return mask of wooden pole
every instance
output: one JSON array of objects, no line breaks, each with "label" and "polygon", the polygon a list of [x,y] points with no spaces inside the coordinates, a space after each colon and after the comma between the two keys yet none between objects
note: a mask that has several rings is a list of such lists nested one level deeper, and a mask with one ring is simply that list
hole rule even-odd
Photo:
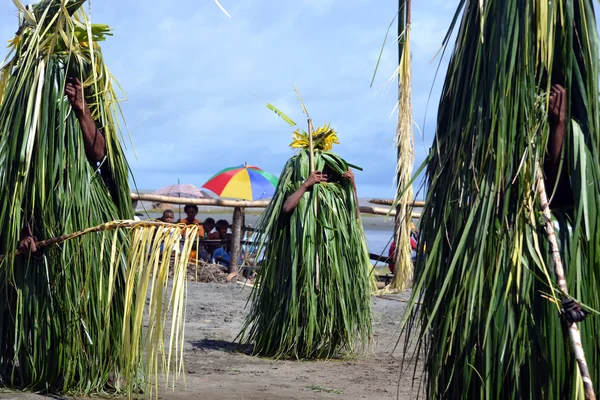
[{"label": "wooden pole", "polygon": [[[234,207],[253,208],[264,208],[268,206],[269,201],[246,201],[215,199],[181,199],[174,197],[146,194],[131,193],[132,200],[159,202],[173,204],[181,200],[182,204],[192,204],[206,206]],[[388,208],[367,206],[359,206],[360,213],[366,214],[383,215],[396,216],[396,211]],[[375,204],[392,205],[393,200],[371,200],[370,202]],[[420,218],[420,213],[414,212],[410,215],[414,218]],[[413,204],[419,207],[423,205],[423,202],[414,202]]]},{"label": "wooden pole", "polygon": [[268,206],[269,200],[252,201],[217,199],[202,199],[182,198],[150,194],[131,193],[132,200],[149,201],[173,204],[189,204],[201,206],[241,207],[248,208],[264,208]]},{"label": "wooden pole", "polygon": [[[374,204],[381,205],[385,205],[392,206],[395,202],[395,200],[387,199],[373,199],[369,200],[369,203]],[[422,201],[415,200],[407,204],[413,207],[424,207],[426,202]],[[400,201],[399,204],[401,204]]]},{"label": "wooden pole", "polygon": [[231,246],[231,260],[229,268],[229,273],[231,274],[235,273],[236,275],[238,272],[239,264],[238,260],[241,255],[241,246],[243,226],[244,214],[244,208],[240,207],[235,207],[233,212],[232,231],[233,236]]},{"label": "wooden pole", "polygon": [[[380,207],[366,206],[360,206],[359,209],[361,213],[365,214],[382,215],[386,216],[395,217],[397,214],[396,210],[394,209]],[[417,212],[411,212],[411,218],[416,218],[416,219],[420,218],[421,213]]]},{"label": "wooden pole", "polygon": [[[542,168],[538,165],[536,171],[537,189],[543,214],[545,218],[546,231],[548,240],[550,244],[551,252],[558,284],[563,293],[563,298],[568,298],[568,289],[563,266],[551,214],[543,176]],[[594,400],[596,399],[592,381],[589,372],[578,326],[575,322],[570,324],[567,322],[569,334],[575,356],[577,362],[584,386],[585,398],[588,400]]]}]

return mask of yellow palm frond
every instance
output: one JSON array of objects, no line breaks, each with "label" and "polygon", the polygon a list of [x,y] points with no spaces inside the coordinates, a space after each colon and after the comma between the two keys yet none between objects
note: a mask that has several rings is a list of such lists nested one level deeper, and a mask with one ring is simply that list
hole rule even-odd
[{"label": "yellow palm frond", "polygon": [[[330,151],[334,144],[339,144],[337,132],[327,124],[322,125],[324,126],[318,128],[313,134],[313,148],[324,151]],[[293,140],[289,147],[296,149],[307,149],[309,146],[309,135],[303,130],[299,129],[292,133]]]}]

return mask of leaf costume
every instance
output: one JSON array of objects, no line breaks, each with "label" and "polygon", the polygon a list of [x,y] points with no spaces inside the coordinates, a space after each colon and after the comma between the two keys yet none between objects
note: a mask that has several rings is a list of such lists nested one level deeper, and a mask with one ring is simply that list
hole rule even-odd
[{"label": "leaf costume", "polygon": [[[559,295],[535,187],[536,168],[543,164],[550,130],[547,111],[551,85],[558,82],[567,89],[568,114],[561,167],[567,170],[574,201],[572,208],[553,208],[570,294],[591,309],[600,310],[599,238],[598,223],[600,157],[598,145],[600,138],[598,39],[592,1],[461,1],[455,21],[463,14],[439,106],[436,136],[427,161],[427,196],[420,223],[421,240],[409,313],[405,325],[407,352],[412,338],[417,338],[417,349],[423,351],[427,398],[461,399],[476,398],[495,399],[518,398],[545,399],[582,399],[582,385],[564,324],[559,311]],[[600,320],[593,315],[580,324],[587,361],[596,389],[600,383]]]},{"label": "leaf costume", "polygon": [[[13,256],[21,238],[21,229],[30,222],[33,235],[40,240],[56,237],[110,221],[133,218],[128,180],[129,169],[119,141],[119,112],[110,74],[104,65],[98,41],[110,34],[107,25],[89,25],[81,6],[83,1],[45,0],[27,9],[17,2],[22,19],[9,56],[0,74],[0,178],[3,183],[0,189],[0,252],[7,255],[0,264],[0,332],[0,377],[2,384],[11,387],[40,391],[86,393],[103,391],[108,381],[119,382],[122,357],[125,270],[128,245],[124,232],[88,235],[45,249],[42,256]],[[106,157],[98,167],[89,162],[85,153],[81,127],[63,90],[68,76],[78,78],[85,88],[85,96],[92,115],[106,139]],[[110,248],[110,238],[118,239],[119,246]]]},{"label": "leaf costume", "polygon": [[331,136],[336,132],[325,125],[315,133],[317,149],[314,154],[315,170],[329,170],[330,182],[316,184],[303,195],[295,209],[289,215],[281,211],[286,200],[310,175],[309,151],[297,142],[307,138],[296,131],[294,146],[302,149],[285,164],[273,198],[261,216],[254,239],[258,242],[258,255],[262,259],[255,286],[251,295],[252,307],[240,336],[242,343],[252,344],[255,354],[274,357],[303,359],[328,358],[352,352],[369,343],[371,336],[371,305],[370,296],[373,288],[372,269],[352,184],[341,175],[348,170],[348,164],[337,155],[327,151],[337,139]]}]

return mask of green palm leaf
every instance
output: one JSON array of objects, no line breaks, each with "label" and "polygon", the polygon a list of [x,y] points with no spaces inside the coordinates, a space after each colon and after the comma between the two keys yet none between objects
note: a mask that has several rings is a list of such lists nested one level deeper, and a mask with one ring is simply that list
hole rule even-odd
[{"label": "green palm leaf", "polygon": [[[146,378],[157,374],[159,361],[174,359],[176,370],[181,371],[181,346],[174,347],[174,340],[182,340],[182,313],[185,288],[185,269],[190,248],[187,244],[177,261],[172,292],[164,291],[169,269],[169,252],[160,257],[158,243],[168,242],[171,249],[181,235],[181,230],[150,227],[88,234],[47,249],[41,257],[15,256],[23,226],[29,222],[37,239],[48,239],[109,222],[133,217],[128,180],[129,170],[121,144],[121,113],[113,86],[115,82],[104,63],[98,42],[110,34],[108,27],[90,23],[81,7],[82,1],[45,0],[28,9],[15,1],[24,17],[11,52],[0,73],[0,215],[0,254],[8,254],[0,263],[0,377],[3,385],[21,389],[82,394],[126,388],[129,393],[147,383]],[[76,77],[83,83],[85,96],[92,115],[106,138],[106,157],[99,167],[91,165],[86,156],[80,125],[64,93],[66,77]],[[173,310],[170,344],[164,345],[165,313],[169,308]],[[146,306],[147,292],[151,292],[150,304]]]},{"label": "green palm leaf", "polygon": [[[558,311],[557,288],[534,189],[536,167],[544,160],[549,131],[546,108],[551,83],[561,83],[568,92],[569,116],[575,128],[568,125],[564,145],[564,165],[570,176],[575,208],[554,210],[569,287],[573,295],[591,309],[600,309],[597,216],[600,193],[596,178],[600,170],[598,147],[600,132],[598,98],[598,41],[592,1],[584,0],[559,2],[506,0],[461,1],[455,20],[463,15],[439,105],[436,136],[427,161],[427,197],[420,224],[421,239],[410,311],[405,322],[408,351],[410,338],[415,336],[424,352],[427,398],[475,398],[498,399],[513,398],[576,399],[584,395],[566,330]],[[600,380],[599,320],[589,317],[580,327],[591,375],[597,388]]]},{"label": "green palm leaf", "polygon": [[[284,167],[274,197],[261,217],[254,240],[261,244],[256,249],[263,259],[255,287],[251,295],[252,307],[240,336],[240,342],[253,345],[255,354],[283,358],[312,359],[339,356],[345,353],[350,354],[369,344],[371,333],[371,313],[370,296],[373,286],[370,263],[360,219],[356,217],[356,205],[352,185],[346,181],[315,185],[312,191],[306,193],[290,216],[281,211],[286,200],[310,174],[309,151],[305,149],[288,161]],[[315,155],[315,168],[321,171],[326,165],[333,171],[347,171],[347,164],[338,155],[316,150]],[[314,200],[318,203],[319,215],[315,215]],[[316,265],[317,253],[320,265],[318,273]],[[319,287],[315,285],[317,273],[319,276]]]}]

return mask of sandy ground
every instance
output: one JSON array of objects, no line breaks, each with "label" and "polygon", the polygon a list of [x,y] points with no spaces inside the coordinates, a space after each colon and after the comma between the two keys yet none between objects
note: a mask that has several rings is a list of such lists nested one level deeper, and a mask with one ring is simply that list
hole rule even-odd
[{"label": "sandy ground", "polygon": [[398,326],[404,311],[408,294],[390,295],[383,298],[373,297],[374,321],[374,345],[369,353],[356,359],[311,362],[285,361],[253,357],[233,350],[231,343],[240,330],[246,314],[245,303],[251,289],[235,284],[189,283],[186,335],[186,385],[178,384],[175,391],[161,391],[159,398],[166,399],[200,398],[205,399],[382,399],[396,399],[399,381],[399,399],[416,399],[416,389],[412,391],[412,366],[406,374],[401,374],[400,367],[402,356],[401,350],[393,351],[399,337]]},{"label": "sandy ground", "polygon": [[[242,326],[247,310],[245,306],[251,289],[235,283],[203,283],[189,282],[185,339],[185,385],[182,379],[176,382],[175,389],[163,388],[159,389],[159,398],[164,400],[197,399],[233,400],[310,399],[416,399],[419,375],[413,383],[413,363],[405,368],[405,372],[401,374],[402,349],[393,350],[399,337],[398,326],[405,310],[408,293],[373,298],[374,322],[374,344],[367,354],[353,359],[325,361],[287,361],[253,357],[234,350],[231,344]],[[0,393],[0,399],[39,399],[44,396],[13,393]]]}]

